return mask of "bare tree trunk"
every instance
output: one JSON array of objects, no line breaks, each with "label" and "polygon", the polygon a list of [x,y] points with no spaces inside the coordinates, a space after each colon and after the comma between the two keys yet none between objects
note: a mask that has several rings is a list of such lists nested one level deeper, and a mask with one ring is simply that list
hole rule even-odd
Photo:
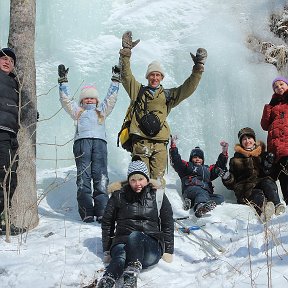
[{"label": "bare tree trunk", "polygon": [[17,172],[18,178],[18,184],[12,200],[11,215],[11,222],[20,228],[27,227],[31,229],[37,226],[39,222],[37,204],[36,177],[36,125],[37,121],[36,81],[36,76],[34,52],[35,34],[36,0],[10,0],[10,25],[8,46],[14,49],[17,58],[16,65],[16,74],[20,84],[19,94],[20,99],[19,118],[20,129],[18,133],[19,151],[19,164]]}]

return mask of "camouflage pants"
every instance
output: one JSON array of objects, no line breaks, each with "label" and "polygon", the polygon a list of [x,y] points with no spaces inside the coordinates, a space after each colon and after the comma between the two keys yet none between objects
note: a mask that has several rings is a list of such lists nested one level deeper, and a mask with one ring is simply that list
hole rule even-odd
[{"label": "camouflage pants", "polygon": [[167,142],[157,142],[152,140],[146,139],[138,139],[133,142],[133,147],[132,156],[138,155],[141,159],[146,164],[150,174],[150,179],[159,179],[164,186],[165,183],[164,175],[167,163]]}]

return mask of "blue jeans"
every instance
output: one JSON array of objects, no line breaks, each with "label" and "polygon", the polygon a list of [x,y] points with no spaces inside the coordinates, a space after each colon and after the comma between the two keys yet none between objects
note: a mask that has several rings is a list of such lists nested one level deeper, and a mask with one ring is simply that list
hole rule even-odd
[{"label": "blue jeans", "polygon": [[186,188],[183,194],[183,197],[191,199],[191,205],[193,206],[196,204],[201,203],[205,203],[212,200],[216,202],[217,205],[222,204],[220,203],[224,202],[224,198],[222,195],[216,194],[212,194],[207,191],[199,186],[188,186],[190,187]]},{"label": "blue jeans", "polygon": [[[85,139],[80,139],[75,142],[73,147],[73,151],[77,168],[77,179],[76,183],[78,188],[77,192],[78,210],[81,217],[83,219],[88,216],[97,216],[95,217],[103,216],[106,205],[108,201],[107,188],[108,183],[107,160],[107,143],[101,139],[83,138]],[[92,197],[91,181],[93,181],[93,195]],[[92,203],[94,198],[94,204]]]},{"label": "blue jeans", "polygon": [[142,268],[148,268],[148,267],[158,263],[162,255],[162,249],[159,242],[155,239],[147,235],[142,232],[137,231],[133,231],[129,236],[126,244],[116,244],[111,250],[111,255],[112,259],[110,263],[106,268],[105,275],[108,275],[116,280],[120,278],[123,273],[125,268],[131,263],[138,261],[142,264]]}]

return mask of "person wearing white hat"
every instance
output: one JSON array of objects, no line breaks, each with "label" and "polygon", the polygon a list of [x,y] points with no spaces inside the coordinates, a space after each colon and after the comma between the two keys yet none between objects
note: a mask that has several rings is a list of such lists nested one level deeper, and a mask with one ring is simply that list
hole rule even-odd
[{"label": "person wearing white hat", "polygon": [[196,89],[199,83],[204,70],[204,66],[207,56],[207,51],[203,48],[199,48],[195,56],[190,52],[194,65],[191,73],[181,86],[165,90],[161,83],[165,76],[165,72],[159,61],[152,61],[148,66],[145,77],[148,81],[148,85],[143,85],[134,78],[130,66],[131,49],[137,45],[140,40],[132,41],[132,31],[126,31],[122,37],[122,47],[120,50],[120,63],[122,63],[122,83],[132,102],[136,103],[136,109],[131,121],[130,130],[132,137],[132,156],[137,155],[141,157],[141,160],[145,162],[148,168],[150,176],[155,179],[160,178],[164,186],[165,183],[164,174],[167,163],[167,145],[169,141],[170,129],[166,119],[171,110],[181,102],[189,97]]},{"label": "person wearing white hat", "polygon": [[[81,218],[85,223],[94,222],[94,216],[100,223],[108,200],[107,189],[108,182],[107,159],[107,141],[106,136],[105,121],[107,117],[112,111],[116,103],[119,89],[120,77],[120,69],[115,65],[112,70],[113,74],[111,79],[112,81],[105,98],[101,103],[98,91],[94,85],[87,85],[82,88],[78,102],[70,99],[68,90],[67,79],[68,69],[62,64],[58,66],[58,77],[60,99],[62,106],[65,110],[76,122],[76,129],[74,139],[73,151],[77,168],[77,192],[78,210]],[[90,186],[93,181],[93,187]]]}]

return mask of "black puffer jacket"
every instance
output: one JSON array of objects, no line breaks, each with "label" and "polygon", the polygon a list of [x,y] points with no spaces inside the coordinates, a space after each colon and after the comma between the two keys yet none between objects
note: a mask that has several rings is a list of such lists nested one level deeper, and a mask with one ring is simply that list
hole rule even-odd
[{"label": "black puffer jacket", "polygon": [[219,175],[220,170],[217,168],[226,169],[227,157],[222,153],[219,154],[216,164],[210,165],[211,166],[205,165],[194,165],[190,157],[189,162],[182,160],[177,147],[174,147],[169,150],[171,164],[180,177],[182,185],[182,193],[184,193],[186,189],[190,186],[199,186],[213,194],[213,188],[212,181],[216,179]]},{"label": "black puffer jacket", "polygon": [[269,177],[269,172],[268,174],[263,165],[264,159],[267,154],[265,151],[265,146],[263,142],[259,141],[256,145],[255,149],[251,151],[247,151],[242,148],[240,144],[236,144],[234,149],[235,151],[234,157],[230,159],[229,167],[230,177],[222,181],[228,190],[234,190],[236,198],[238,203],[246,203],[245,199],[249,198],[255,186],[265,178]]},{"label": "black puffer jacket", "polygon": [[160,215],[158,218],[158,211],[156,201],[156,196],[157,190],[152,188],[152,184],[149,184],[139,193],[134,192],[131,188],[129,184],[127,184],[120,190],[113,192],[107,204],[105,212],[102,221],[102,237],[103,251],[109,251],[113,245],[120,243],[126,243],[129,234],[134,231],[140,231],[158,240],[163,248],[163,252],[173,254],[174,250],[174,232],[173,213],[171,205],[166,195],[163,195],[163,201],[160,211]]},{"label": "black puffer jacket", "polygon": [[8,75],[0,70],[0,130],[2,130],[14,133],[16,135],[18,131],[19,127],[18,122],[18,111],[19,101],[18,86],[17,82],[14,78],[15,75],[11,73]]}]

